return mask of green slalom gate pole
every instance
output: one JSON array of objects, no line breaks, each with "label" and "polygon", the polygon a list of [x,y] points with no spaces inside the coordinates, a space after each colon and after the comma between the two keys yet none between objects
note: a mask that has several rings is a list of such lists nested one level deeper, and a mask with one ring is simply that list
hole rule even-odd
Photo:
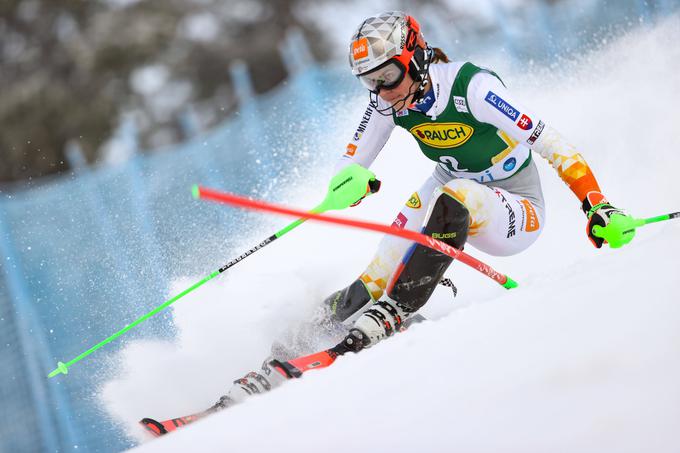
[{"label": "green slalom gate pole", "polygon": [[[244,259],[297,227],[308,219],[300,218],[285,227],[246,252],[234,259],[190,287],[168,300],[156,308],[140,317],[122,329],[92,347],[66,363],[60,361],[55,369],[48,374],[49,379],[60,374],[67,375],[70,367],[104,346],[155,315],[186,295],[190,293],[221,274]],[[332,179],[325,199],[309,212],[317,214],[330,210],[343,209],[356,202],[366,194],[366,188],[372,187],[375,177],[373,173],[355,164],[347,167]],[[360,180],[360,184],[354,185],[359,189],[352,191],[346,190],[346,184],[353,179]],[[199,198],[199,187],[195,185],[192,189],[192,194],[195,199]]]},{"label": "green slalom gate pole", "polygon": [[200,198],[206,200],[252,209],[292,216],[312,219],[321,222],[351,227],[366,230],[380,232],[409,240],[442,253],[469,266],[493,280],[507,289],[517,288],[518,284],[512,278],[495,270],[490,266],[464,252],[430,236],[414,231],[392,225],[388,225],[322,214],[317,214],[240,196],[203,187],[199,187]]}]

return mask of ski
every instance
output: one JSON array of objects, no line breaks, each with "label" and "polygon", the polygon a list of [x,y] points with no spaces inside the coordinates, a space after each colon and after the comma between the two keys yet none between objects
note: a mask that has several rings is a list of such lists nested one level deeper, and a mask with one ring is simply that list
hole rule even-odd
[{"label": "ski", "polygon": [[[358,341],[354,333],[351,333],[337,345],[331,348],[287,361],[272,360],[268,363],[281,374],[288,379],[298,378],[308,371],[327,367],[334,363],[337,357],[351,351],[356,353],[363,348],[363,344]],[[143,418],[139,423],[149,432],[156,437],[159,437],[198,420],[227,407],[224,403],[224,396],[217,404],[202,412],[186,416],[160,421],[150,418]]]},{"label": "ski", "polygon": [[[288,379],[292,379],[301,377],[303,373],[311,370],[324,368],[331,365],[340,354],[336,349],[337,347],[287,361],[273,360],[269,362],[271,366]],[[161,421],[156,420],[152,418],[144,418],[138,422],[150,433],[155,437],[159,437],[216,412],[225,407],[219,403],[214,406],[204,411],[190,415]]]},{"label": "ski", "polygon": [[327,367],[334,363],[338,356],[345,353],[338,352],[336,347],[287,361],[272,360],[268,363],[289,379],[301,377],[304,372],[315,369],[319,369]]},{"label": "ski", "polygon": [[186,425],[206,416],[216,411],[208,409],[209,410],[195,414],[163,421],[158,421],[151,418],[143,418],[139,423],[149,432],[156,437],[166,434],[175,430],[180,427]]},{"label": "ski", "polygon": [[[286,361],[273,359],[267,363],[287,379],[293,379],[300,378],[305,373],[311,370],[322,369],[332,365],[338,357],[350,352],[358,352],[364,349],[363,335],[360,331],[353,329],[343,340],[334,347]],[[228,396],[224,396],[214,405],[205,411],[186,416],[160,421],[150,418],[143,418],[139,423],[154,436],[159,437],[225,408],[231,404]],[[402,330],[415,323],[421,322],[426,319],[417,313],[405,323]]]},{"label": "ski", "polygon": [[194,422],[209,415],[227,407],[229,403],[229,398],[223,395],[218,402],[206,410],[194,414],[162,421],[158,421],[152,418],[144,418],[138,422],[149,432],[156,437],[159,437],[175,430],[181,427]]}]

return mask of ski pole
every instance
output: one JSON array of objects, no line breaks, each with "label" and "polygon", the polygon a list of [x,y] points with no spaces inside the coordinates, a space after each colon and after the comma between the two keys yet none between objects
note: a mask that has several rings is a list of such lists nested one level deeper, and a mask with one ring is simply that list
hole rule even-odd
[{"label": "ski pole", "polygon": [[231,261],[193,285],[165,302],[151,311],[141,316],[125,327],[66,363],[58,362],[56,369],[49,373],[48,377],[51,378],[59,374],[67,374],[69,367],[78,362],[97,350],[158,313],[166,308],[178,300],[201,286],[219,275],[231,267],[290,231],[302,223],[306,219],[299,219],[289,225]]},{"label": "ski pole", "polygon": [[[56,368],[48,374],[49,379],[59,374],[68,374],[68,368],[80,361],[102,347],[163,310],[175,302],[224,272],[244,259],[297,227],[307,220],[306,215],[301,217],[241,255],[231,261],[193,285],[149,312],[141,316],[123,328],[66,363],[59,361]],[[367,194],[365,190],[372,193],[378,190],[379,184],[373,173],[355,164],[347,167],[331,180],[326,197],[321,203],[309,212],[316,214],[335,209],[344,209],[354,203]],[[362,184],[357,185],[358,189],[352,192],[343,187],[349,179],[359,179]],[[199,197],[198,187],[194,186],[192,193],[195,199]]]},{"label": "ski pole", "polygon": [[57,368],[48,374],[50,379],[58,374],[68,374],[68,368],[86,357],[108,343],[114,340],[128,331],[155,315],[186,295],[208,282],[247,257],[284,235],[304,222],[307,219],[298,219],[252,248],[226,264],[190,287],[165,302],[151,311],[143,315],[125,327],[66,363],[58,362]]},{"label": "ski pole", "polygon": [[637,226],[643,226],[652,223],[678,218],[680,218],[680,212],[673,212],[675,213],[671,213],[654,217],[652,217],[645,219],[639,219],[639,222],[643,222]]},{"label": "ski pole", "polygon": [[391,226],[310,212],[309,213],[299,210],[269,203],[263,201],[250,199],[231,194],[197,186],[194,186],[193,191],[199,198],[232,205],[240,206],[250,209],[259,210],[294,216],[298,216],[327,223],[344,225],[362,229],[380,232],[407,239],[443,253],[467,265],[489,277],[507,289],[515,288],[519,285],[508,276],[498,272],[488,265],[462,251],[429,236],[413,231]]},{"label": "ski pole", "polygon": [[680,218],[680,212],[676,212],[668,214],[652,217],[645,219],[637,219],[632,217],[620,215],[613,215],[610,220],[610,223],[605,227],[598,225],[593,226],[592,232],[596,236],[605,239],[612,248],[619,248],[632,240],[635,234],[635,229],[653,223],[659,222],[676,218]]}]

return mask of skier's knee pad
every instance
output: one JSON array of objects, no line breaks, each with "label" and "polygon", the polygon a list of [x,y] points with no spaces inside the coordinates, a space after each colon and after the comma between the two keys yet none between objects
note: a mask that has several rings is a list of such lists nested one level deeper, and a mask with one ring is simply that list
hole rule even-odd
[{"label": "skier's knee pad", "polygon": [[347,287],[337,291],[330,295],[324,302],[330,309],[331,317],[346,324],[353,322],[356,317],[360,314],[363,308],[373,303],[373,300],[364,283],[359,278]]},{"label": "skier's knee pad", "polygon": [[456,194],[443,188],[439,190],[431,210],[427,218],[423,233],[459,249],[463,248],[467,238],[470,220],[470,214],[468,209],[464,203]]},{"label": "skier's knee pad", "polygon": [[[426,303],[453,259],[449,256],[419,244],[415,244],[407,252],[402,262],[392,279],[391,286],[388,290],[388,296],[395,300],[404,309],[411,312],[416,311]],[[446,191],[440,191],[431,209],[424,228],[423,233],[459,249],[463,248],[467,239],[470,215],[465,205],[458,199]]]}]

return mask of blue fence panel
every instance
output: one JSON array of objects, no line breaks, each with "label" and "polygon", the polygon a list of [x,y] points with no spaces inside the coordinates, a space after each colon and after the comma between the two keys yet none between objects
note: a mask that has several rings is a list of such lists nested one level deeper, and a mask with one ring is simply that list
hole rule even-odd
[{"label": "blue fence panel", "polygon": [[[312,70],[282,91],[256,100],[258,106],[218,129],[180,145],[151,154],[134,156],[129,162],[113,167],[77,170],[73,177],[55,180],[33,190],[16,193],[0,207],[4,231],[2,247],[4,277],[2,290],[2,362],[3,402],[0,413],[9,416],[14,410],[32,429],[19,422],[0,425],[0,450],[16,447],[21,451],[86,451],[119,451],[132,445],[105,416],[95,397],[95,387],[107,378],[111,357],[123,346],[121,341],[111,343],[65,379],[46,380],[46,375],[59,360],[66,361],[164,301],[170,294],[167,286],[176,276],[206,275],[232,258],[244,226],[252,223],[253,213],[192,200],[190,189],[194,182],[237,193],[252,194],[282,202],[276,189],[299,177],[288,170],[290,165],[299,165],[302,146],[291,145],[290,116],[285,112],[295,112],[297,133],[311,126],[320,113],[289,92],[316,86],[319,80],[333,79],[336,91],[343,88],[335,76]],[[125,336],[130,339],[146,337],[172,337],[174,331],[170,317],[163,313]],[[317,100],[322,106],[334,92],[327,92]]]},{"label": "blue fence panel", "polygon": [[14,265],[8,262],[5,247],[0,247],[3,259],[0,265],[6,278],[0,280],[0,336],[2,340],[0,347],[0,362],[2,366],[0,373],[0,399],[3,418],[9,421],[0,431],[0,451],[43,451],[55,442],[54,437],[34,428],[44,422],[48,422],[52,426],[52,421],[42,413],[36,410],[36,404],[45,404],[39,400],[35,387],[29,380],[28,360],[32,360],[31,353],[29,346],[21,336],[22,327],[17,317],[14,298],[4,283],[8,279],[6,267]]}]

